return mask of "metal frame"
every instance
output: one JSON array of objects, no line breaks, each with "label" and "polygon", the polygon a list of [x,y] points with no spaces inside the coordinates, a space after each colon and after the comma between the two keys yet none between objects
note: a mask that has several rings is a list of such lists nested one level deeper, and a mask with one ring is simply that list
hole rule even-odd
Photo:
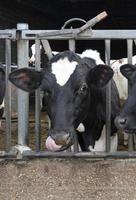
[{"label": "metal frame", "polygon": [[[47,50],[49,53],[49,57],[51,56],[50,52],[51,50],[49,46],[49,40],[68,40],[69,49],[76,52],[76,40],[105,40],[105,56],[106,64],[110,65],[110,56],[111,40],[120,40],[124,39],[127,40],[127,46],[128,62],[132,64],[132,58],[133,40],[136,40],[136,30],[92,30],[92,32],[87,29],[75,36],[71,30],[67,29],[63,32],[60,30],[29,30],[27,24],[17,24],[17,30],[8,30],[0,31],[0,39],[5,39],[6,49],[5,55],[6,65],[6,113],[6,151],[0,151],[0,157],[12,157],[16,158],[28,157],[32,158],[33,157],[68,157],[77,158],[81,157],[95,159],[102,158],[100,159],[117,158],[136,158],[136,151],[133,151],[133,140],[132,136],[129,136],[129,145],[128,152],[120,152],[120,151],[113,153],[109,153],[110,147],[110,123],[111,115],[110,117],[111,109],[111,83],[109,83],[107,87],[106,102],[106,131],[107,135],[106,140],[106,152],[78,152],[78,145],[76,137],[75,138],[74,152],[69,151],[67,152],[56,152],[54,153],[46,151],[40,151],[40,101],[40,91],[38,90],[36,91],[35,120],[35,130],[36,138],[35,151],[26,151],[20,152],[19,148],[11,148],[11,87],[7,77],[10,72],[11,58],[11,40],[17,40],[18,64],[18,68],[24,67],[28,67],[28,46],[29,40],[35,40],[36,48],[36,58],[35,69],[40,71],[40,39],[43,43],[48,49]],[[28,98],[28,94],[27,94],[21,90],[18,90],[18,146],[27,146],[28,128],[28,113],[29,109]]]},{"label": "metal frame", "polygon": [[5,69],[6,77],[5,82],[6,86],[5,101],[5,119],[6,123],[5,134],[5,151],[0,151],[0,157],[9,157],[13,155],[13,154],[14,153],[10,152],[11,146],[11,85],[8,79],[8,74],[10,73],[11,69],[11,40],[16,40],[16,29],[8,30],[8,29],[6,30],[0,30],[0,40],[4,40],[5,42]]},{"label": "metal frame", "polygon": [[[131,39],[136,40],[136,30],[92,30],[92,34],[90,38],[90,32],[91,31],[87,30],[78,35],[77,40],[95,40],[116,39],[116,40],[118,39],[122,40],[123,39]],[[23,30],[22,33],[22,39],[34,40],[41,37],[42,39],[53,40],[64,40],[73,39],[73,33],[66,34],[62,34],[62,31],[59,30],[61,34],[59,36],[58,30]],[[65,31],[67,30],[66,28]],[[56,33],[57,31],[57,35]]]}]

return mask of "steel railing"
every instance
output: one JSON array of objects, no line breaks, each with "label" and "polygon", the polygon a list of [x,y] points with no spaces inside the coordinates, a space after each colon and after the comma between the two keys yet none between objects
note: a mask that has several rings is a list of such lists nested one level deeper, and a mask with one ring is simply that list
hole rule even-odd
[{"label": "steel railing", "polygon": [[50,48],[49,44],[50,40],[64,40],[68,41],[69,50],[76,51],[76,41],[81,40],[103,40],[105,45],[105,60],[106,64],[110,65],[111,53],[111,41],[114,42],[114,40],[126,40],[127,48],[128,62],[132,64],[133,47],[133,43],[136,39],[136,30],[91,30],[91,34],[88,29],[76,35],[71,32],[67,34],[63,34],[62,29],[60,35],[58,34],[60,30],[29,30],[28,25],[26,24],[18,24],[17,29],[11,30],[0,30],[0,40],[5,40],[5,58],[6,80],[5,110],[5,124],[6,122],[5,131],[6,134],[5,141],[6,146],[4,150],[0,151],[0,157],[10,157],[19,155],[19,158],[24,156],[31,157],[78,157],[101,158],[125,158],[136,157],[136,152],[133,148],[133,135],[129,136],[128,143],[128,151],[118,151],[110,154],[110,133],[111,123],[110,125],[111,117],[111,83],[107,84],[106,101],[106,152],[79,152],[77,139],[75,136],[74,152],[69,151],[65,152],[57,152],[55,153],[41,150],[41,136],[40,138],[41,127],[40,123],[41,121],[40,114],[41,116],[40,101],[40,89],[36,90],[35,95],[35,139],[35,148],[32,152],[31,150],[21,152],[18,146],[28,146],[29,124],[29,94],[19,89],[18,90],[18,101],[17,105],[18,119],[18,139],[16,147],[12,146],[11,141],[11,136],[12,126],[11,115],[12,111],[11,106],[11,84],[8,80],[8,75],[11,70],[11,45],[12,41],[17,42],[17,67],[20,68],[25,67],[29,67],[28,61],[29,59],[28,53],[29,49],[29,41],[33,40],[36,46],[35,65],[35,70],[40,70],[40,65],[41,61],[40,54],[40,43],[46,41],[44,44],[45,51],[50,52]]}]

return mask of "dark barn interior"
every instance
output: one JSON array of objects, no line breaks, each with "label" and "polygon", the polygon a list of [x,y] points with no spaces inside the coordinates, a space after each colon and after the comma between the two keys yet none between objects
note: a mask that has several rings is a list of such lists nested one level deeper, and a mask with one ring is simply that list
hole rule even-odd
[{"label": "dark barn interior", "polygon": [[[136,29],[136,11],[135,13],[136,2],[133,0],[117,0],[119,1],[111,0],[58,0],[60,1],[52,0],[45,0],[47,1],[42,0],[38,1],[39,0],[26,0],[28,1],[20,0],[5,0],[1,1],[0,10],[0,29],[15,28],[17,23],[21,22],[28,23],[30,29],[48,30],[55,29],[59,29],[63,26],[64,22],[71,18],[78,17],[83,19],[87,21],[103,11],[107,11],[108,17],[99,23],[94,26],[93,29]],[[78,41],[76,46],[77,52],[80,52],[87,48],[91,48],[99,50],[103,54],[103,41]],[[111,58],[117,58],[126,57],[126,41],[114,41],[111,49],[112,53]],[[52,49],[56,51],[62,51],[68,48],[66,42],[57,41],[50,44]],[[72,27],[79,27],[84,24],[77,22],[71,24]],[[136,50],[134,46],[134,55]]]}]

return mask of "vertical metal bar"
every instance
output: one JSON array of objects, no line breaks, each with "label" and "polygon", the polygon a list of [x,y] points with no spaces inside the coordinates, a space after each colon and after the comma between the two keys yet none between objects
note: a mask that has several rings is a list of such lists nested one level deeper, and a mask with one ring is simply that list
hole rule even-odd
[{"label": "vertical metal bar", "polygon": [[11,84],[8,79],[8,76],[11,71],[11,41],[8,39],[6,39],[5,42],[5,52],[6,68],[6,81],[5,79],[6,85],[5,102],[5,110],[6,126],[6,150],[7,152],[10,151],[11,145]]},{"label": "vertical metal bar", "polygon": [[[37,89],[35,92],[35,130],[36,142],[35,146],[37,152],[38,151],[40,150],[41,139],[40,141],[40,133],[41,129],[40,120],[41,122],[40,115],[40,109],[41,111],[40,102],[40,89]],[[35,40],[35,49],[36,47],[35,52],[35,69],[38,71],[40,71],[40,40]]]},{"label": "vertical metal bar", "polygon": [[[75,40],[73,39],[71,39],[67,42],[69,42],[69,50],[75,52],[76,48]],[[78,152],[79,151],[78,140],[77,134],[75,134],[74,137],[74,152]]]},{"label": "vertical metal bar", "polygon": [[136,39],[134,39],[134,43],[136,47]]},{"label": "vertical metal bar", "polygon": [[[28,93],[23,91],[19,89],[18,90],[18,144],[21,145],[27,145],[28,143],[28,133],[29,115],[29,95]],[[28,40],[22,40],[21,37],[21,30],[26,29],[28,29],[28,24],[17,24],[18,37],[17,44],[17,58],[18,68],[28,67]]]},{"label": "vertical metal bar", "polygon": [[[133,50],[133,40],[129,39],[127,41],[127,49],[128,63],[132,64],[132,60]],[[133,135],[129,135],[128,138],[128,151],[133,151]],[[129,94],[130,86],[129,81],[128,83],[128,92]]]},{"label": "vertical metal bar", "polygon": [[70,39],[69,42],[69,49],[70,51],[74,51],[74,53],[76,49],[75,40],[74,39]]},{"label": "vertical metal bar", "polygon": [[[109,152],[110,150],[110,144],[111,128],[111,80],[106,87],[106,152]],[[107,65],[110,65],[110,59],[111,45],[111,41],[109,40],[105,40],[105,61]]]}]

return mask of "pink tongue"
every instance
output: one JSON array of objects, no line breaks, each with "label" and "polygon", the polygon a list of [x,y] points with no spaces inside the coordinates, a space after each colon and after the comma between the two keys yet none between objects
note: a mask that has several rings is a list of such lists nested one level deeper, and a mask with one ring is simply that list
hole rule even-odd
[{"label": "pink tongue", "polygon": [[61,145],[57,145],[53,139],[49,136],[46,140],[45,144],[47,149],[51,151],[55,151],[59,150],[62,146]]}]

